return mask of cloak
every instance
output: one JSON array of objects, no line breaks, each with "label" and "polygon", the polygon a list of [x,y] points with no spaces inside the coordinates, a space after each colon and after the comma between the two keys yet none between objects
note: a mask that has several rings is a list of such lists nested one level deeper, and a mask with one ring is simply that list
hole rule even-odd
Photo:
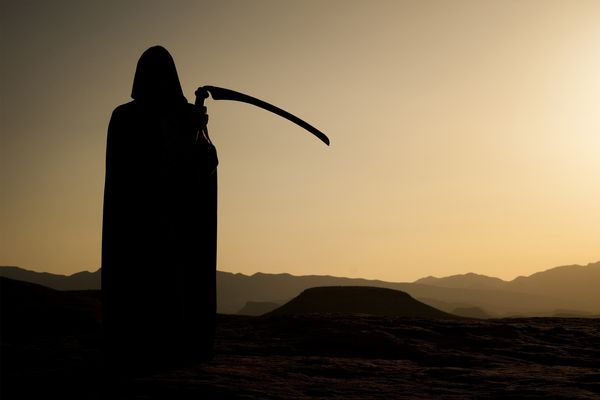
[{"label": "cloak", "polygon": [[186,358],[211,357],[214,338],[216,302],[217,157],[215,148],[202,129],[206,123],[205,109],[189,104],[183,94],[173,59],[166,49],[156,45],[143,53],[137,65],[132,92],[133,101],[119,106],[114,110],[109,124],[107,138],[102,241],[102,276],[103,320],[107,358],[120,368],[127,369]]}]

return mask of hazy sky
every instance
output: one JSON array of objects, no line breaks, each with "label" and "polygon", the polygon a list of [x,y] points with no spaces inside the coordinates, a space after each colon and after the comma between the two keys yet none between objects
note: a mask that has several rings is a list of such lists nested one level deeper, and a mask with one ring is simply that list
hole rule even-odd
[{"label": "hazy sky", "polygon": [[211,134],[219,152],[219,269],[236,272],[288,272],[294,274],[325,274],[402,281],[474,271],[507,279],[564,264],[594,262],[600,258],[600,1],[423,1],[80,1],[1,1],[0,263],[62,274],[99,268],[106,129],[113,107],[128,102],[137,59],[150,45],[161,44],[173,54],[189,102],[196,87],[207,84],[235,89],[263,98],[302,117],[329,135],[333,145],[329,148],[294,124],[246,104],[208,101]]}]

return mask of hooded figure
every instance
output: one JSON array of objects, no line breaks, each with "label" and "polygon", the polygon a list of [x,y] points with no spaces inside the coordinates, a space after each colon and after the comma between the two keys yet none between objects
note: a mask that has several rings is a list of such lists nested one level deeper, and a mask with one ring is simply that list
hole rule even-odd
[{"label": "hooded figure", "polygon": [[214,338],[216,303],[216,234],[217,158],[215,149],[204,131],[208,118],[204,108],[189,104],[183,94],[173,59],[166,49],[157,45],[145,51],[139,60],[133,84],[132,101],[115,108],[108,127],[102,245],[102,273],[103,319],[108,363],[123,373],[136,373],[140,367],[158,367],[187,359],[200,359],[211,357]]}]

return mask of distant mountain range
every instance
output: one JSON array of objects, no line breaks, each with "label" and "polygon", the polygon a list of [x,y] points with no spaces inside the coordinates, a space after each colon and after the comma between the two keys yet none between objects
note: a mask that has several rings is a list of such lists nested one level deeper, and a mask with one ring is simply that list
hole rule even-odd
[{"label": "distant mountain range", "polygon": [[[525,277],[519,277],[511,281],[471,273],[440,278],[426,277],[411,283],[398,283],[373,280],[325,276],[295,276],[288,274],[271,274],[257,273],[250,276],[219,271],[217,275],[218,313],[259,314],[270,311],[294,298],[306,289],[323,286],[368,286],[388,288],[403,291],[420,301],[441,310],[459,315],[476,317],[535,316],[600,316],[600,261],[585,266],[575,265],[557,267]],[[82,272],[68,276],[30,271],[15,267],[0,267],[0,276],[39,284],[61,290],[100,289],[100,270],[93,272]]]}]

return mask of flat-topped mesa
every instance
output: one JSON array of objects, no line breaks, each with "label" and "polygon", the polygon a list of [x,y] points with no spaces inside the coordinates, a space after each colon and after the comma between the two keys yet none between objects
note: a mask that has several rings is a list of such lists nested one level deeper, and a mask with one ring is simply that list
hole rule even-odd
[{"label": "flat-topped mesa", "polygon": [[405,292],[384,288],[364,286],[331,286],[329,287],[317,287],[304,290],[301,294],[290,301],[267,315],[314,314],[314,313],[329,314],[365,314],[387,316],[422,318],[457,318],[456,316],[446,313],[416,300]]}]

